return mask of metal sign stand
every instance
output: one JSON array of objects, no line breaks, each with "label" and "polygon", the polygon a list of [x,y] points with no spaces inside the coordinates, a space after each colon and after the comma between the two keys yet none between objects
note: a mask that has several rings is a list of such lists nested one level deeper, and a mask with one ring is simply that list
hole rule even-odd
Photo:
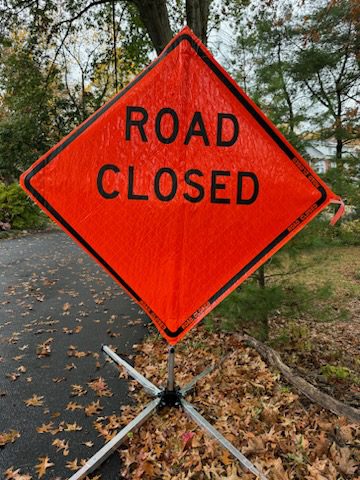
[{"label": "metal sign stand", "polygon": [[176,387],[174,370],[175,360],[175,348],[170,346],[168,354],[168,376],[166,388],[162,390],[148,380],[129,364],[107,346],[103,346],[103,351],[116,363],[125,368],[129,375],[140,383],[147,393],[154,398],[137,417],[136,417],[111,440],[107,443],[95,454],[86,462],[84,466],[71,476],[69,480],[81,480],[97,468],[128,438],[128,434],[141,426],[152,414],[156,409],[160,409],[166,407],[181,407],[189,417],[210,435],[214,438],[238,460],[244,469],[254,474],[261,480],[268,480],[265,476],[237,449],[201,415],[197,412],[193,405],[186,401],[184,397],[188,392],[192,390],[197,382],[212,371],[217,366],[207,368],[190,382],[182,388]]}]

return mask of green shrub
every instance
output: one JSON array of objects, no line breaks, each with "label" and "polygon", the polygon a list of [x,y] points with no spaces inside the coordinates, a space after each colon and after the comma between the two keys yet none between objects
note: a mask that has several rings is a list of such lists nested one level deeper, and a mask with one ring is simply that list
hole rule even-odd
[{"label": "green shrub", "polygon": [[351,375],[351,374],[350,370],[346,367],[331,365],[327,364],[323,366],[320,368],[321,374],[325,376],[327,380],[344,380],[348,379]]},{"label": "green shrub", "polygon": [[321,215],[316,218],[299,233],[289,244],[285,246],[285,251],[292,251],[295,255],[305,249],[327,246],[356,245],[360,245],[360,219],[346,220],[339,221],[335,226],[330,225],[329,220],[325,215]]},{"label": "green shrub", "polygon": [[11,229],[20,230],[25,229],[40,228],[46,224],[46,218],[39,209],[29,198],[17,183],[13,183],[9,185],[0,182],[0,224],[9,224]]},{"label": "green shrub", "polygon": [[264,340],[268,337],[268,319],[271,313],[280,307],[283,301],[283,291],[281,287],[277,285],[264,288],[260,288],[256,283],[250,280],[237,289],[218,306],[208,320],[208,328],[211,328],[211,320],[218,315],[222,318],[221,325],[222,329],[231,331],[244,328],[259,339]]},{"label": "green shrub", "polygon": [[360,245],[360,219],[357,219],[349,221],[343,222],[340,226],[340,237],[343,243],[347,245]]}]

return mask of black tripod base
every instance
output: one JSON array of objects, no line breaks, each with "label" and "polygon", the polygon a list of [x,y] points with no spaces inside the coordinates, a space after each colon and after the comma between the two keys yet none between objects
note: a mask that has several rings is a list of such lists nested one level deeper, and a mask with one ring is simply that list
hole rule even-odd
[{"label": "black tripod base", "polygon": [[166,407],[180,407],[181,403],[182,395],[179,387],[175,387],[174,390],[170,390],[166,389],[159,393],[158,396],[160,398],[160,402],[158,406],[158,409],[162,409]]}]

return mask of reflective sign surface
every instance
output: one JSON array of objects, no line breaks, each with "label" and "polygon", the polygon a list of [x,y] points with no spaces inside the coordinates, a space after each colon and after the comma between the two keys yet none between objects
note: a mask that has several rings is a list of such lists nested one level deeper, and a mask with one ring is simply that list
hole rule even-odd
[{"label": "reflective sign surface", "polygon": [[22,185],[49,215],[87,251],[125,288],[147,313],[168,342],[174,344],[226,296],[333,200],[337,198],[222,68],[189,29],[185,28],[172,41],[157,59],[129,85],[31,167],[21,178]]}]

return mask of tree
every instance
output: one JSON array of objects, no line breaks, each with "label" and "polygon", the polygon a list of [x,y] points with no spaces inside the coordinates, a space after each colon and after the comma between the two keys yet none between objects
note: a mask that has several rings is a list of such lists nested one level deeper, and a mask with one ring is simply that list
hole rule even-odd
[{"label": "tree", "polygon": [[133,22],[137,15],[148,34],[158,55],[170,40],[177,29],[185,22],[206,45],[209,31],[209,23],[212,26],[217,24],[221,15],[226,15],[229,4],[239,8],[244,4],[248,3],[248,0],[227,0],[220,6],[211,0],[79,0],[66,0],[60,4],[47,0],[41,5],[31,0],[1,0],[0,5],[0,12],[1,24],[3,31],[7,31],[12,25],[21,23],[26,19],[35,37],[41,32],[47,32],[49,42],[56,36],[60,35],[60,48],[67,37],[73,30],[79,18],[94,23],[103,15],[108,6],[118,5],[122,9],[126,9],[132,16]]},{"label": "tree", "polygon": [[360,88],[359,84],[360,72],[358,55],[359,47],[359,26],[357,18],[358,13],[355,0],[333,0],[303,19],[294,31],[297,52],[294,64],[292,68],[294,79],[302,84],[308,91],[313,101],[317,103],[321,108],[318,113],[317,117],[323,138],[336,137],[336,157],[337,167],[340,173],[344,168],[344,162],[343,153],[345,144],[358,136],[360,115],[359,108]]},{"label": "tree", "polygon": [[249,21],[249,12],[243,13],[237,23],[237,29],[236,42],[233,49],[233,55],[236,60],[233,69],[236,77],[247,92],[292,143],[298,146],[299,140],[296,129],[304,118],[299,100],[301,93],[298,84],[292,79],[292,64],[294,58],[289,29],[289,24],[292,18],[291,10],[286,9],[279,14],[278,10],[272,2],[270,7],[259,10],[251,21]]},{"label": "tree", "polygon": [[54,71],[46,89],[44,89],[46,75],[33,52],[24,41],[24,34],[22,31],[19,35],[2,42],[0,77],[1,102],[0,111],[0,176],[7,181],[13,181],[26,168],[32,163],[56,141],[60,133],[56,128],[57,123],[53,120],[56,116],[57,101],[61,99],[56,95],[57,81],[57,73]]}]

